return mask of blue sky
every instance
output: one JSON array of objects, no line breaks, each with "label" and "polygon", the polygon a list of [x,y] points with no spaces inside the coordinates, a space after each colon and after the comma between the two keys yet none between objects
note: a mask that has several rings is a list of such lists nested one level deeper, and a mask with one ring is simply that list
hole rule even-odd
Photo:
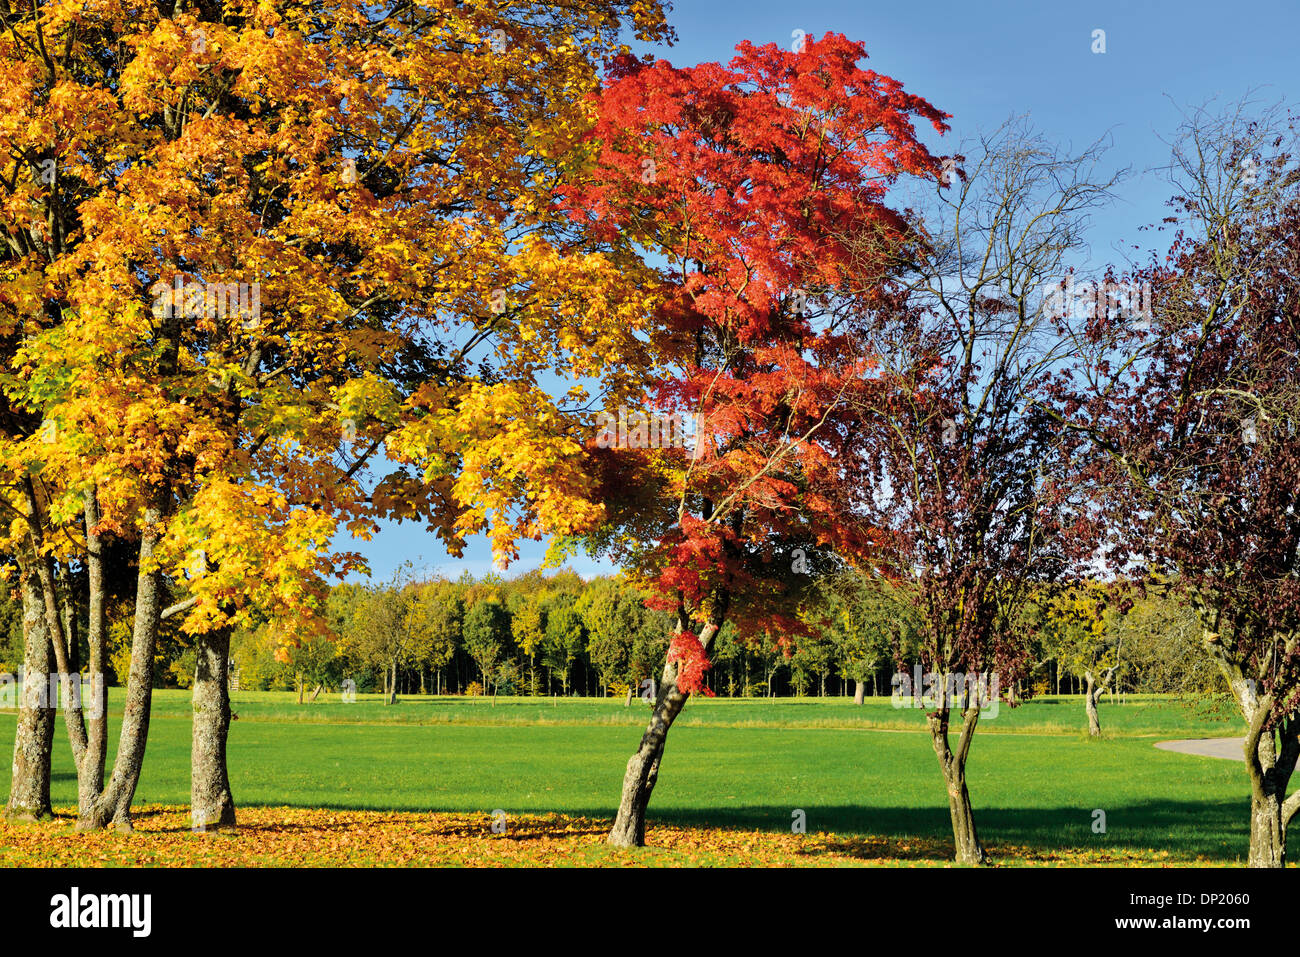
[{"label": "blue sky", "polygon": [[[680,42],[656,53],[679,65],[730,59],[739,40],[790,45],[795,30],[818,37],[830,30],[866,43],[871,70],[890,75],[952,116],[949,137],[926,137],[936,154],[955,149],[962,138],[993,128],[1012,115],[1026,113],[1040,132],[1065,147],[1081,149],[1106,134],[1112,138],[1111,164],[1132,170],[1113,207],[1093,218],[1092,263],[1122,262],[1121,249],[1164,245],[1163,238],[1137,228],[1162,218],[1168,191],[1157,170],[1168,158],[1167,141],[1179,122],[1179,107],[1200,105],[1211,99],[1234,103],[1253,89],[1261,100],[1300,103],[1300,58],[1294,48],[1300,33],[1300,0],[1265,0],[1233,4],[1163,0],[1116,2],[1038,2],[1007,0],[884,3],[870,0],[682,0],[670,15]],[[463,560],[452,560],[435,537],[420,525],[387,525],[371,542],[352,544],[370,559],[376,580],[385,580],[403,560],[454,577],[465,569],[478,576],[492,568],[487,542],[473,540]],[[545,549],[544,543],[525,543],[511,574],[539,566]],[[584,575],[610,570],[606,565],[579,557],[568,564]],[[1105,30],[1105,53],[1093,53],[1095,30]]]}]

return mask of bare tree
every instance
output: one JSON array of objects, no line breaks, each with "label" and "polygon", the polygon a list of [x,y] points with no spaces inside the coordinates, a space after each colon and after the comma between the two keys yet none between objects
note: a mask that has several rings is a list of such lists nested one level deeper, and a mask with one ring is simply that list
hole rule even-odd
[{"label": "bare tree", "polygon": [[[865,410],[859,452],[865,521],[886,537],[878,566],[887,577],[907,582],[922,624],[921,660],[938,690],[928,711],[929,729],[946,785],[958,862],[983,864],[988,858],[976,831],[965,771],[979,717],[1001,687],[1010,688],[1028,671],[1030,653],[1017,624],[1032,583],[1057,577],[1066,568],[1071,514],[1071,474],[1078,440],[1055,426],[1039,405],[1053,399],[1068,352],[1051,315],[1042,310],[1044,291],[1065,283],[1071,258],[1081,255],[1088,212],[1106,201],[1118,176],[1098,174],[1104,148],[1099,142],[1077,156],[1063,153],[1034,133],[1023,120],[1012,120],[947,162],[936,197],[915,219],[915,239],[902,266],[906,281],[880,312],[871,348],[886,386],[880,406]],[[880,257],[869,237],[861,259],[867,284],[880,281],[871,270]],[[955,745],[949,735],[954,716],[961,722]]]}]

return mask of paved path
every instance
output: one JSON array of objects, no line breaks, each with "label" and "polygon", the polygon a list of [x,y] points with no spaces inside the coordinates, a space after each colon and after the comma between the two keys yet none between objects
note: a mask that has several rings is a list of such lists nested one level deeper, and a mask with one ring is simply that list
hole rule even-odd
[{"label": "paved path", "polygon": [[1225,738],[1192,739],[1157,742],[1155,747],[1164,750],[1193,755],[1240,761],[1244,761],[1244,737]]}]

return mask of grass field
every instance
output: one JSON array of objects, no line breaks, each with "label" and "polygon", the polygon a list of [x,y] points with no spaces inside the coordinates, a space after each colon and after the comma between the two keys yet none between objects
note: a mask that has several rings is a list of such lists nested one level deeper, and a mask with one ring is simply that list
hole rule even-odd
[{"label": "grass field", "polygon": [[[186,692],[158,692],[137,806],[164,809],[140,818],[140,835],[101,838],[104,863],[211,862],[204,854],[244,853],[309,862],[396,863],[407,859],[360,843],[350,849],[331,841],[328,834],[366,832],[355,812],[373,812],[374,834],[411,830],[423,836],[421,863],[455,862],[502,851],[489,826],[498,808],[535,840],[509,843],[530,862],[619,863],[627,860],[599,845],[603,824],[616,806],[622,771],[646,721],[645,705],[591,700],[408,698],[394,708],[368,696],[344,705],[337,694],[300,707],[289,693],[236,693],[229,752],[232,788],[248,831],[214,851],[188,834],[182,809],[189,795],[189,702]],[[842,699],[692,700],[673,729],[651,809],[650,862],[738,863],[748,853],[765,863],[815,863],[814,845],[828,863],[943,861],[951,844],[942,780],[919,712],[895,709],[883,697],[858,708]],[[1155,697],[1103,705],[1104,739],[1087,739],[1078,698],[1042,698],[981,723],[968,770],[982,838],[1007,863],[1240,863],[1246,852],[1247,781],[1240,763],[1157,751],[1156,740],[1241,734],[1240,721],[1227,714]],[[13,859],[59,861],[66,821],[23,830],[7,824],[0,834]],[[67,810],[74,803],[75,777],[60,721],[53,784],[54,803]],[[308,855],[294,841],[277,851],[284,821],[298,821],[291,833],[323,826]],[[82,835],[66,836],[68,861],[82,861],[88,850]],[[0,748],[11,748],[15,717],[0,712]],[[806,812],[808,838],[790,835],[794,811]],[[1092,831],[1096,809],[1106,813],[1106,833]],[[483,846],[470,854],[455,840]]]}]

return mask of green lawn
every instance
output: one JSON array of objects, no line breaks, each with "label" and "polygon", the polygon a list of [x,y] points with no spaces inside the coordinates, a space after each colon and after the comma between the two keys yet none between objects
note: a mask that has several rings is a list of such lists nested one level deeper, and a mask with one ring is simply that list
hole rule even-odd
[{"label": "green lawn", "polygon": [[[415,696],[401,698],[397,706],[385,706],[382,695],[358,695],[356,702],[345,704],[338,693],[322,693],[316,702],[298,706],[296,694],[285,692],[246,692],[233,695],[232,705],[240,720],[307,723],[532,725],[573,724],[644,727],[649,707],[639,701],[626,708],[621,700],[581,698],[482,698]],[[707,699],[693,698],[673,727],[752,727],[916,730],[924,728],[924,714],[917,709],[892,707],[889,697],[870,699],[861,707],[844,698]],[[1241,734],[1241,722],[1233,710],[1194,704],[1162,696],[1129,696],[1126,705],[1112,706],[1108,697],[1100,704],[1105,730],[1118,734],[1187,737]],[[1001,706],[996,717],[983,717],[979,733],[1022,732],[1074,735],[1087,728],[1081,696],[1045,696],[1014,708]],[[189,719],[190,702],[186,692],[165,691],[156,693],[154,715]],[[120,711],[121,689],[110,689],[110,713]]]},{"label": "green lawn", "polygon": [[[229,753],[233,792],[241,805],[460,812],[563,813],[607,818],[616,804],[623,767],[639,737],[646,706],[624,707],[621,701],[508,699],[410,698],[391,708],[368,696],[344,705],[336,694],[300,707],[289,693],[237,693]],[[987,841],[1062,849],[1139,848],[1231,861],[1245,856],[1247,783],[1240,763],[1159,752],[1155,739],[1241,734],[1240,722],[1166,699],[1143,698],[1101,709],[1108,737],[1092,742],[1081,731],[1081,700],[1048,698],[1007,710],[981,725],[968,772],[979,825]],[[792,811],[805,810],[808,830],[943,839],[950,833],[941,778],[918,712],[893,709],[885,698],[860,708],[839,699],[691,701],[671,734],[651,817],[674,823],[789,831]],[[138,804],[188,803],[189,729],[187,693],[158,692]],[[75,780],[61,719],[53,787],[56,806],[74,804]],[[0,748],[11,749],[15,716],[0,713]],[[1106,811],[1106,834],[1093,834],[1094,808]],[[0,785],[7,793],[9,772],[4,761]]]}]

